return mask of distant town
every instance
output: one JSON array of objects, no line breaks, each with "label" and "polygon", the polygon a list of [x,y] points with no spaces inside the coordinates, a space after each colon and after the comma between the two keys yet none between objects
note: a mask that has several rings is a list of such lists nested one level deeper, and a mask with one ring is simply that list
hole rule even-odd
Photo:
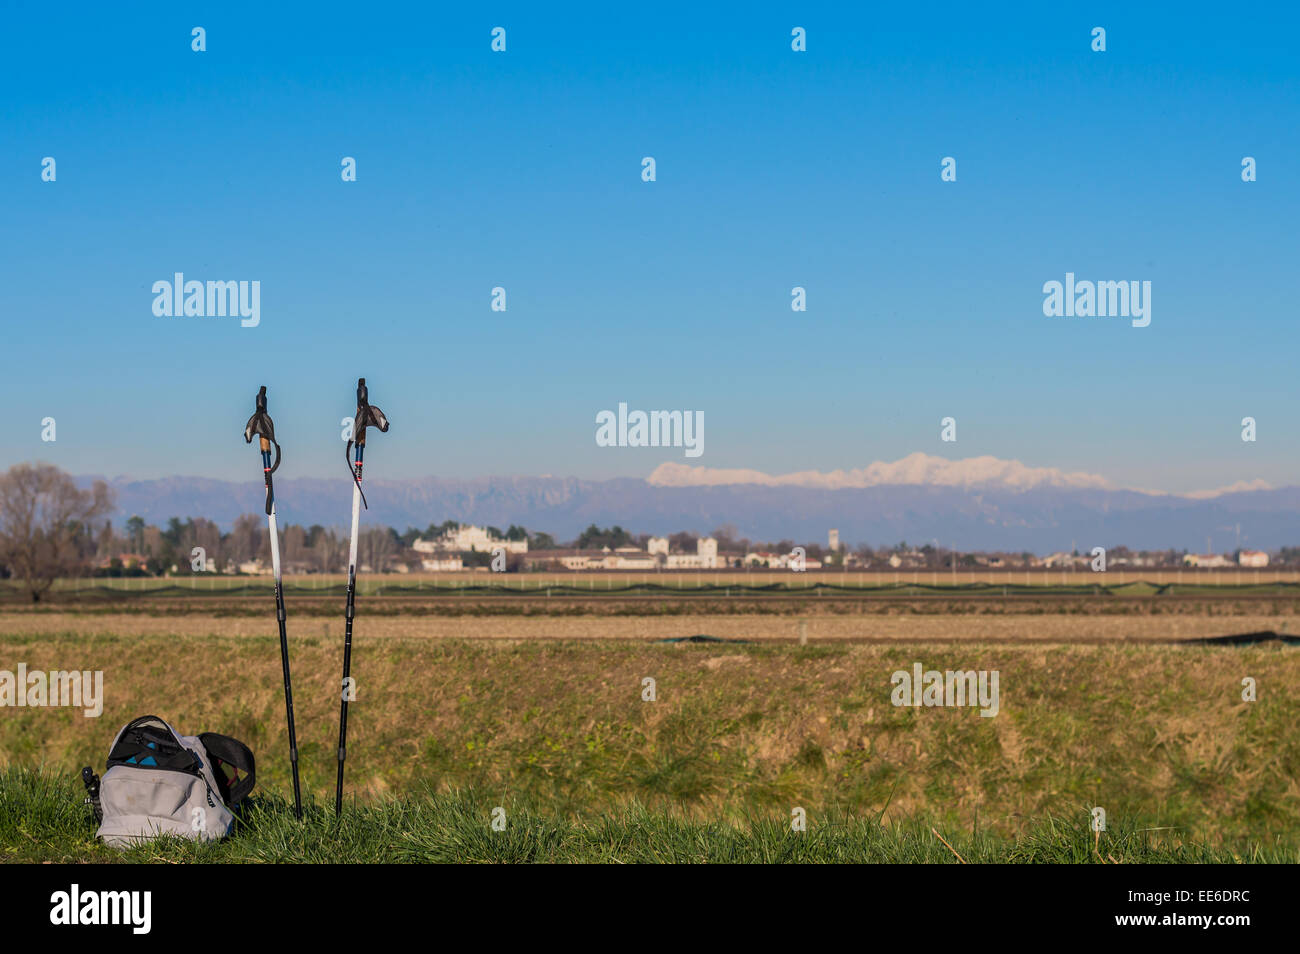
[{"label": "distant town", "polygon": [[[1090,569],[1098,558],[1091,543],[1048,554],[960,551],[933,541],[915,546],[905,541],[889,546],[848,545],[830,528],[824,541],[799,543],[791,540],[757,542],[741,537],[733,527],[720,527],[707,536],[684,531],[665,536],[635,535],[618,526],[602,528],[592,524],[574,541],[558,542],[551,535],[512,525],[505,530],[447,521],[422,529],[371,528],[362,532],[359,543],[360,570],[368,573],[569,572],[602,571],[652,572],[757,569],[868,571]],[[252,514],[238,519],[231,531],[222,533],[215,523],[203,519],[171,520],[166,528],[147,525],[137,516],[128,520],[123,535],[106,522],[95,542],[94,576],[160,576],[199,573],[261,575],[270,573],[269,545],[262,520]],[[1243,548],[1223,553],[1193,553],[1182,550],[1136,551],[1119,545],[1104,547],[1106,568],[1252,568],[1300,566],[1300,546],[1272,552]],[[342,573],[346,559],[346,537],[333,528],[286,525],[281,532],[282,563],[286,574]]]}]

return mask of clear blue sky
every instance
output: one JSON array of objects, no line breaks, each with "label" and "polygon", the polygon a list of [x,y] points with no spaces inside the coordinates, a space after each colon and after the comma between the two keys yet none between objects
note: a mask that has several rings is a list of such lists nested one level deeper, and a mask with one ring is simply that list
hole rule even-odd
[{"label": "clear blue sky", "polygon": [[[395,423],[367,455],[374,476],[510,474],[645,475],[662,460],[776,471],[854,467],[920,450],[953,458],[984,454],[1105,475],[1124,485],[1194,490],[1254,478],[1297,483],[1296,291],[1300,186],[1300,100],[1293,10],[1178,4],[872,5],[613,5],[549,12],[532,3],[450,12],[442,4],[313,6],[294,13],[274,4],[132,4],[82,9],[23,3],[7,9],[0,59],[0,189],[8,433],[0,464],[44,458],[77,473],[257,478],[257,460],[239,436],[258,385],[267,384],[290,476],[340,474],[339,419],[350,412],[358,374]],[[595,414],[623,400],[634,408],[703,410],[706,454],[595,446]],[[1041,285],[1069,271],[1083,278],[1152,281],[1153,323],[1043,317]],[[261,326],[245,330],[235,319],[155,318],[151,285],[179,270],[189,278],[261,281]],[[958,444],[938,441],[942,416],[958,417]],[[1258,418],[1258,443],[1238,439],[1244,415]],[[958,182],[940,182],[941,157],[958,159]],[[808,312],[790,311],[792,286],[808,288]],[[57,443],[40,442],[40,418],[57,418]],[[340,181],[341,157],[357,158],[358,182]],[[490,311],[490,289],[507,288],[508,312]],[[656,157],[658,182],[641,182],[641,157]],[[807,28],[808,52],[790,51],[793,26]],[[1092,27],[1107,28],[1107,53],[1090,50]],[[1258,182],[1240,181],[1245,155],[1258,159]],[[207,52],[191,52],[191,27],[207,29]],[[489,50],[494,26],[507,29],[507,53]],[[57,182],[40,181],[43,156],[56,157]]]}]

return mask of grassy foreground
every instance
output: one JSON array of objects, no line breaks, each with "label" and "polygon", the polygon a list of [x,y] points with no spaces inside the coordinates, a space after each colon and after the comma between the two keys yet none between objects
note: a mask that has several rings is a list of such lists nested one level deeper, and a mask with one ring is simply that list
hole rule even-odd
[{"label": "grassy foreground", "polygon": [[[114,733],[135,715],[157,713],[188,733],[211,730],[241,737],[258,755],[258,794],[271,797],[249,834],[216,847],[164,849],[214,859],[355,859],[771,860],[807,851],[806,860],[944,860],[954,857],[929,830],[935,827],[967,860],[1092,859],[1091,807],[1104,807],[1108,825],[1100,853],[1121,860],[1300,860],[1300,731],[1296,727],[1300,656],[1292,647],[1016,646],[965,642],[916,645],[663,644],[644,642],[474,640],[359,637],[353,655],[359,695],[350,712],[348,792],[358,800],[336,837],[328,811],[302,829],[287,823],[274,798],[290,791],[278,649],[273,636],[134,634],[127,616],[119,633],[22,632],[0,635],[0,668],[103,670],[106,706],[98,719],[69,708],[0,709],[0,856],[28,860],[116,858],[91,845],[74,773],[84,764],[101,768]],[[297,636],[291,647],[304,792],[332,802],[340,641]],[[916,662],[927,668],[999,670],[1000,713],[985,719],[973,708],[899,708],[890,703],[890,675]],[[806,809],[809,831],[796,837],[789,829],[792,808]],[[488,817],[500,805],[511,819],[505,832],[491,832]],[[1257,702],[1240,697],[1245,676],[1258,684]],[[656,680],[656,700],[643,700],[645,678]]]},{"label": "grassy foreground", "polygon": [[303,823],[294,820],[290,805],[277,798],[259,800],[251,807],[236,834],[222,841],[199,843],[169,837],[121,851],[98,844],[79,790],[68,777],[10,769],[0,773],[0,862],[173,863],[1026,863],[1297,863],[1300,853],[1294,848],[1256,846],[1240,851],[1192,843],[1157,832],[1127,828],[1097,836],[1089,833],[1086,818],[1043,820],[1013,839],[980,830],[939,833],[917,819],[885,826],[878,819],[837,816],[810,820],[806,832],[792,832],[788,818],[755,816],[737,825],[686,820],[636,804],[585,821],[566,819],[508,804],[503,831],[491,828],[492,800],[467,791],[418,795],[348,808],[340,821],[330,811],[312,804]]}]

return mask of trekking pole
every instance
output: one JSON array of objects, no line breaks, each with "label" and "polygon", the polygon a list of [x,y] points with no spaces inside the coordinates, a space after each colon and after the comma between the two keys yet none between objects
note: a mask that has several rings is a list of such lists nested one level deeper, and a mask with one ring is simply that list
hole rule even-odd
[{"label": "trekking pole", "polygon": [[[260,438],[260,450],[262,455],[266,497],[265,509],[268,521],[283,675],[296,817],[301,820],[302,812],[295,727],[286,630],[286,616],[284,604],[272,475],[281,462],[281,448],[275,438],[273,423],[267,412],[266,386],[262,386],[256,398],[256,409],[246,426],[244,434],[246,443],[251,443],[254,434]],[[270,446],[275,446],[275,463],[271,463]]]},{"label": "trekking pole", "polygon": [[[368,506],[361,488],[363,459],[367,427],[376,427],[382,432],[388,432],[389,422],[380,409],[369,404],[365,378],[359,378],[357,389],[357,408],[354,420],[354,436],[345,449],[345,455],[353,480],[353,491],[345,618],[345,641],[343,667],[336,795],[336,816],[341,815],[349,696],[351,692],[350,675],[350,663],[355,602],[359,522],[360,508]],[[349,456],[355,446],[355,459]]]}]

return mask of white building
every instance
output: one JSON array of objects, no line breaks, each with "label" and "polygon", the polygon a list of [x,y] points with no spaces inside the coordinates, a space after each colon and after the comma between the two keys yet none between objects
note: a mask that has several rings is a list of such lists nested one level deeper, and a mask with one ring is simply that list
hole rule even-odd
[{"label": "white building", "polygon": [[600,570],[628,570],[649,571],[657,569],[659,565],[658,558],[636,548],[626,547],[611,551],[608,547],[600,549],[577,550],[571,549],[534,551],[524,559],[530,567],[545,567],[549,565],[558,564],[569,570],[579,571]]},{"label": "white building", "polygon": [[654,537],[649,540],[647,546],[647,552],[652,555],[659,554],[666,556],[669,554],[669,540],[665,537]]},{"label": "white building", "polygon": [[504,549],[507,553],[522,554],[528,551],[527,539],[515,541],[494,537],[484,528],[470,525],[466,525],[450,531],[435,540],[416,539],[412,548],[421,553],[458,552],[468,552],[472,551],[489,552],[499,548]]},{"label": "white building", "polygon": [[[775,553],[767,551],[751,551],[745,555],[744,562],[752,566],[765,566],[769,569],[790,569],[793,553]],[[822,562],[814,558],[805,556],[803,565],[805,570],[822,568]]]},{"label": "white building", "polygon": [[1203,568],[1218,568],[1229,567],[1233,565],[1229,558],[1221,554],[1185,554],[1184,563],[1189,566]]},{"label": "white building", "polygon": [[422,571],[430,572],[459,572],[464,569],[462,558],[458,555],[447,555],[443,556],[427,557],[421,560]]},{"label": "white building", "polygon": [[697,552],[693,554],[668,553],[666,559],[666,568],[671,569],[716,569],[718,565],[718,552],[716,539],[709,537],[697,539]]},{"label": "white building", "polygon": [[603,569],[632,570],[653,570],[658,568],[659,562],[657,558],[653,553],[641,550],[637,547],[627,546],[617,548],[611,553],[607,553],[603,560]]},{"label": "white building", "polygon": [[1055,568],[1090,565],[1090,561],[1088,557],[1062,551],[1051,554],[1043,559],[1042,566],[1049,568]]},{"label": "white building", "polygon": [[838,552],[840,548],[839,534],[837,529],[830,529],[828,535],[828,549],[832,552]]},{"label": "white building", "polygon": [[1258,568],[1268,567],[1269,561],[1268,552],[1251,550],[1241,550],[1238,557],[1238,562],[1241,567]]}]

